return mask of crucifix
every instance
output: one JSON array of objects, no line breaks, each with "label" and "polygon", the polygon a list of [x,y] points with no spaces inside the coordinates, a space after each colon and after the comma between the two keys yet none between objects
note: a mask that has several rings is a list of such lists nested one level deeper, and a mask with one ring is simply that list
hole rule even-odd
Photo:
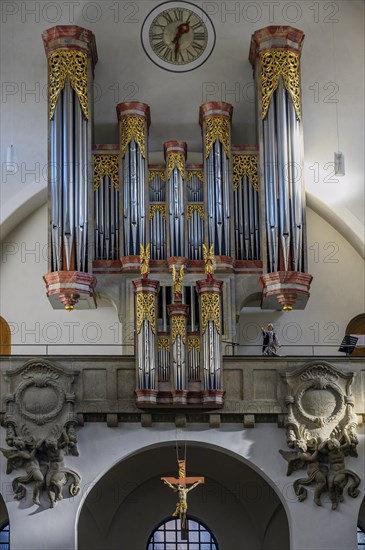
[{"label": "crucifix", "polygon": [[161,477],[161,481],[168,485],[173,491],[179,493],[179,500],[176,505],[176,508],[172,516],[175,517],[179,516],[181,521],[181,536],[182,540],[187,540],[186,514],[187,510],[187,494],[199,484],[204,484],[204,477],[186,477],[186,467],[185,460],[178,460],[179,472],[179,478],[169,477]]}]

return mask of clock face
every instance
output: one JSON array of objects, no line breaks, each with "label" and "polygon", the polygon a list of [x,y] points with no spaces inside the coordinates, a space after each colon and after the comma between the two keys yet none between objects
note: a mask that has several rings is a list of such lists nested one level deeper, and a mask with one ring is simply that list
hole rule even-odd
[{"label": "clock face", "polygon": [[195,5],[181,1],[172,1],[161,4],[151,11],[144,21],[141,32],[142,44],[147,54],[154,63],[167,70],[177,72],[185,72],[195,69],[205,62],[213,50],[215,43],[215,32],[211,20],[205,12]]}]

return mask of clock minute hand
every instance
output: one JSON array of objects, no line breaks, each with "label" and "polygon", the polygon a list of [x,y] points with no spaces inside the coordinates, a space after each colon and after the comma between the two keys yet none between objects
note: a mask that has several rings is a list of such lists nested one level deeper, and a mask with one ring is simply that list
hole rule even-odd
[{"label": "clock minute hand", "polygon": [[180,24],[177,28],[177,30],[174,38],[171,42],[176,45],[174,50],[175,54],[175,58],[176,60],[180,49],[180,39],[182,35],[187,33],[190,29],[190,23],[188,20],[187,22]]}]

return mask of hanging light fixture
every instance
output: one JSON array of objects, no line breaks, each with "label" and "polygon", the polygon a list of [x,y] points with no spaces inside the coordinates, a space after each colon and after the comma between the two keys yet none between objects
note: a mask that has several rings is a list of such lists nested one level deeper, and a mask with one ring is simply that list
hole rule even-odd
[{"label": "hanging light fixture", "polygon": [[[335,102],[336,121],[337,143],[337,152],[334,153],[334,161],[335,175],[340,176],[345,176],[345,167],[344,156],[342,152],[340,151],[339,134],[338,109],[338,99]],[[334,29],[333,22],[332,24],[332,43],[333,57],[334,77],[334,81],[336,84],[336,67],[335,56]]]}]

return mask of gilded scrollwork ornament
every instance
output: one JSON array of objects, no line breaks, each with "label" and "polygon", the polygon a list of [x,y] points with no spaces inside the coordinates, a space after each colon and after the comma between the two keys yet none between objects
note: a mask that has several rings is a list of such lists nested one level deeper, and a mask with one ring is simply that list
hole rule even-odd
[{"label": "gilded scrollwork ornament", "polygon": [[167,158],[167,178],[168,180],[171,176],[172,172],[176,167],[180,173],[182,178],[184,179],[185,177],[185,157],[183,153],[177,152],[169,152]]},{"label": "gilded scrollwork ornament", "polygon": [[212,320],[219,335],[221,332],[221,318],[220,299],[220,295],[216,293],[201,294],[201,331],[203,335],[205,331],[209,320]]},{"label": "gilded scrollwork ornament", "polygon": [[110,154],[94,154],[94,192],[98,189],[101,183],[104,176],[109,176],[110,179],[114,188],[118,190],[119,188],[119,176],[118,155]]},{"label": "gilded scrollwork ornament", "polygon": [[136,296],[136,331],[138,335],[142,329],[143,321],[147,320],[154,334],[156,333],[155,305],[155,296],[151,293],[138,293]]},{"label": "gilded scrollwork ornament", "polygon": [[164,204],[150,204],[149,215],[149,220],[152,220],[157,212],[160,212],[161,216],[165,221],[166,217],[166,205]]},{"label": "gilded scrollwork ornament", "polygon": [[191,203],[187,205],[187,220],[190,220],[193,215],[194,212],[196,211],[201,219],[204,219],[205,216],[204,211],[204,205],[202,204],[197,204]]},{"label": "gilded scrollwork ornament", "polygon": [[204,182],[204,172],[201,170],[187,170],[186,175],[187,182],[188,181],[190,181],[193,176],[196,176],[203,184]]},{"label": "gilded scrollwork ornament", "polygon": [[155,170],[151,169],[153,170],[149,170],[149,179],[148,177],[149,183],[156,177],[159,177],[162,181],[166,181],[166,177],[165,172],[164,170]]},{"label": "gilded scrollwork ornament", "polygon": [[127,148],[132,139],[132,137],[138,146],[140,151],[143,158],[146,158],[145,143],[145,120],[143,117],[135,116],[123,116],[120,123],[121,137],[121,157],[124,158]]},{"label": "gilded scrollwork ornament", "polygon": [[250,182],[256,191],[258,191],[258,158],[256,154],[234,154],[233,157],[233,186],[235,191],[241,184],[243,176],[247,176]]},{"label": "gilded scrollwork ornament", "polygon": [[186,341],[186,319],[184,315],[172,315],[171,320],[172,327],[171,332],[171,340],[173,344],[176,340],[177,336],[180,336],[184,344]]},{"label": "gilded scrollwork ornament", "polygon": [[266,118],[272,96],[278,86],[280,77],[283,78],[285,88],[291,96],[298,120],[301,120],[301,103],[300,80],[300,59],[298,54],[289,50],[271,50],[260,55],[261,81],[262,120]]},{"label": "gilded scrollwork ornament", "polygon": [[196,349],[199,353],[201,348],[200,346],[201,344],[200,342],[200,338],[189,338],[188,341],[188,352],[190,352],[194,349]]},{"label": "gilded scrollwork ornament", "polygon": [[159,338],[158,339],[158,352],[162,351],[162,349],[167,349],[165,350],[170,351],[170,340],[169,338],[161,337]]},{"label": "gilded scrollwork ornament", "polygon": [[69,77],[71,85],[78,97],[82,111],[87,120],[89,116],[88,99],[88,56],[87,52],[73,49],[58,49],[49,53],[48,60],[49,86],[49,119],[52,121],[57,103],[61,92],[65,86],[66,78]]},{"label": "gilded scrollwork ornament", "polygon": [[205,155],[207,159],[211,151],[213,145],[217,139],[221,142],[225,150],[227,157],[230,158],[231,151],[230,150],[230,124],[229,120],[225,117],[210,116],[204,119],[205,125]]}]

